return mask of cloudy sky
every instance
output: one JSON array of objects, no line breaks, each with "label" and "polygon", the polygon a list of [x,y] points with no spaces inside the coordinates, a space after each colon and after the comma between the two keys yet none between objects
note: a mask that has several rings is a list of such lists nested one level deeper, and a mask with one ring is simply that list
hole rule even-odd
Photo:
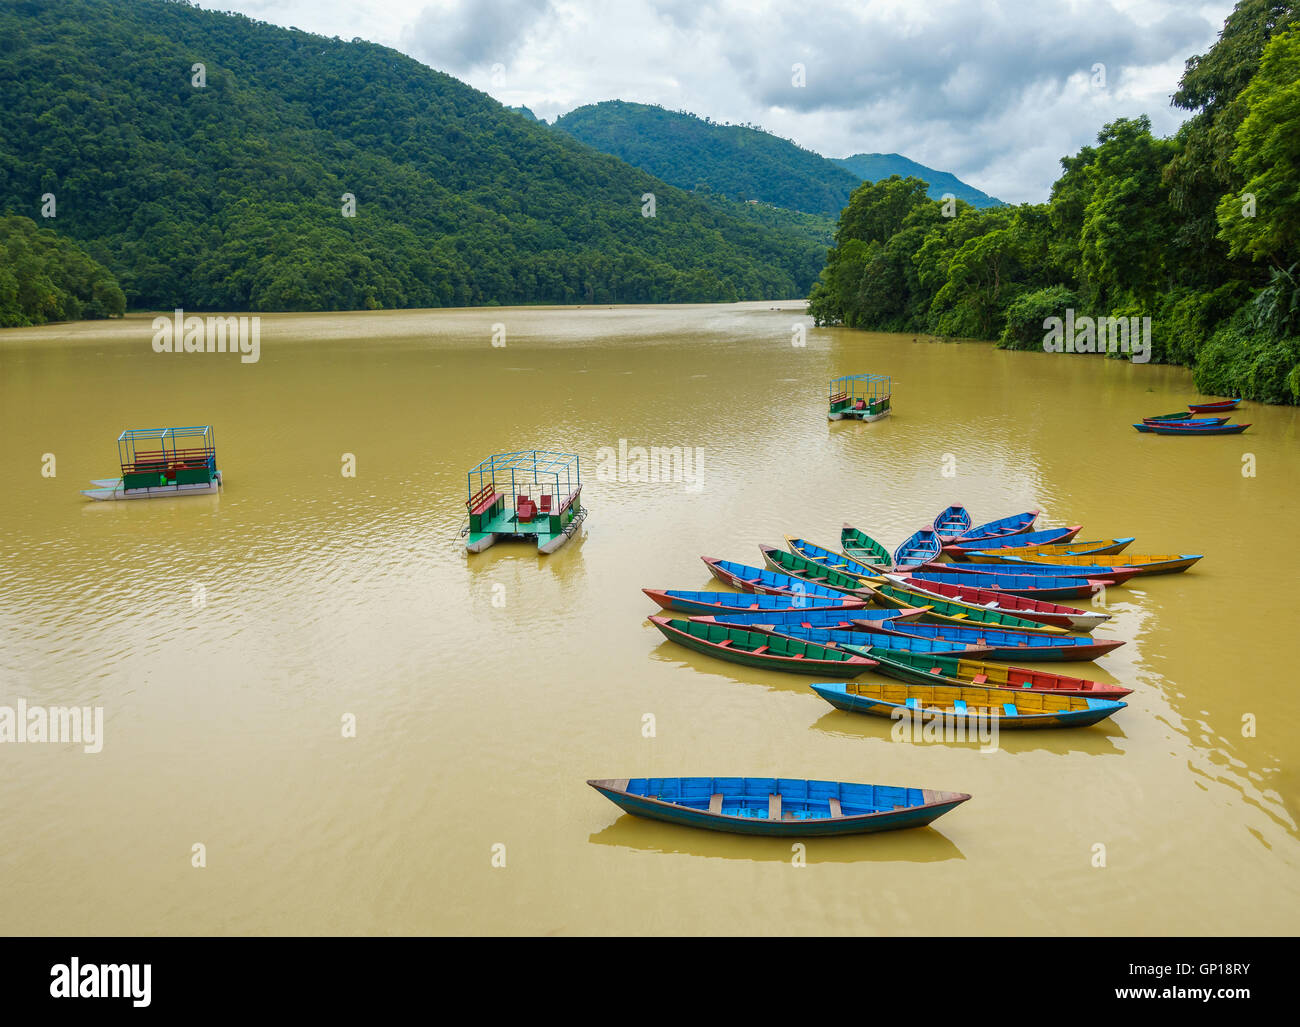
[{"label": "cloudy sky", "polygon": [[[345,39],[359,37],[400,50],[487,92],[506,105],[525,105],[547,121],[582,104],[614,98],[656,104],[725,121],[752,123],[833,158],[859,152],[896,152],[943,170],[1009,202],[1042,201],[1059,171],[1059,158],[1092,141],[1106,120],[1147,113],[1159,134],[1171,134],[1186,115],[1168,105],[1187,57],[1212,46],[1233,3],[1192,0],[817,0],[431,0],[201,0],[202,5]],[[795,85],[795,65],[803,65],[803,85]]]}]

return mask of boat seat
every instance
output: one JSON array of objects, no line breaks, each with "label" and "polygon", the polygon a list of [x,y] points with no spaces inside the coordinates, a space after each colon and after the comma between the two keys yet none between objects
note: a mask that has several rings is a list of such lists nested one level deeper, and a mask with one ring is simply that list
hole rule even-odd
[{"label": "boat seat", "polygon": [[865,410],[866,405],[864,400],[858,400],[854,405],[854,410]]},{"label": "boat seat", "polygon": [[768,820],[782,820],[782,797],[780,793],[773,793],[769,795],[768,812]]},{"label": "boat seat", "polygon": [[842,811],[840,800],[832,796],[828,801],[831,818],[840,818],[844,815]]},{"label": "boat seat", "polygon": [[719,641],[715,644],[719,647],[730,647],[732,643],[732,639],[728,638]]},{"label": "boat seat", "polygon": [[519,522],[526,523],[531,521],[536,513],[536,508],[532,501],[526,496],[518,496],[516,503],[516,518]]},{"label": "boat seat", "polygon": [[765,644],[752,651],[755,653],[753,654],[761,654],[766,653],[770,648]]},{"label": "boat seat", "polygon": [[989,680],[986,674],[981,673],[974,676],[971,682],[978,685],[984,684]]},{"label": "boat seat", "polygon": [[967,712],[967,705],[965,701],[961,700],[955,700],[953,705],[954,710],[959,714],[965,715]]},{"label": "boat seat", "polygon": [[1018,716],[1018,711],[1014,703],[1004,703],[1003,708],[1004,714],[1008,716]]},{"label": "boat seat", "polygon": [[710,796],[709,807],[709,812],[715,814],[720,814],[722,810],[723,796],[721,793],[715,793]]},{"label": "boat seat", "polygon": [[916,697],[909,697],[906,702],[906,705],[909,709],[914,710],[918,709],[919,701]]},{"label": "boat seat", "polygon": [[542,515],[549,515],[552,509],[553,497],[550,495],[541,495],[539,501],[539,509]]}]

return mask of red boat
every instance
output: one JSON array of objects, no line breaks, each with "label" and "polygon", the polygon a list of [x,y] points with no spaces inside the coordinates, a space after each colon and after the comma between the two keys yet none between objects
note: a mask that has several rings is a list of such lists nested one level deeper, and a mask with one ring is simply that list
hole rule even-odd
[{"label": "red boat", "polygon": [[1044,624],[1079,631],[1091,632],[1095,627],[1109,619],[1110,615],[1099,611],[1084,610],[1029,597],[1013,595],[1004,591],[909,577],[891,576],[892,580],[900,581],[915,590],[948,599],[985,607]]},{"label": "red boat", "polygon": [[1195,413],[1218,413],[1230,411],[1236,409],[1241,401],[1240,399],[1231,399],[1233,400],[1216,401],[1198,404],[1188,404],[1188,410]]}]

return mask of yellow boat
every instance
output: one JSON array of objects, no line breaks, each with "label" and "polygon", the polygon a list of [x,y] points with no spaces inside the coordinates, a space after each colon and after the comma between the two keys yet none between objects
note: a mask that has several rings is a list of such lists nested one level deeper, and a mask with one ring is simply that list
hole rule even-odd
[{"label": "yellow boat", "polygon": [[[1003,551],[975,551],[969,555],[969,562],[996,565],[1006,567],[1029,566],[1038,568],[1080,566],[1095,566],[1098,562],[1095,555],[1065,555],[1045,554],[1028,556],[1012,556]],[[1122,559],[1113,563],[1116,568],[1126,568],[1145,575],[1183,572],[1201,559],[1203,555],[1181,554],[1152,555],[1148,554],[1124,554]]]},{"label": "yellow boat", "polygon": [[812,685],[812,689],[838,709],[897,719],[907,714],[924,722],[941,718],[965,722],[996,720],[1000,728],[1079,727],[1095,724],[1127,706],[1126,702],[976,686],[930,685],[849,681]]}]

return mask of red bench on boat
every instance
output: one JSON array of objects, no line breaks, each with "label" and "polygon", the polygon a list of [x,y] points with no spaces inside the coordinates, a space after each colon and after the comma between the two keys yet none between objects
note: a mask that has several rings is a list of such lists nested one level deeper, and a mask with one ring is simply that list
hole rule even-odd
[{"label": "red bench on boat", "polygon": [[471,515],[478,515],[488,512],[496,502],[498,497],[495,488],[494,483],[490,483],[474,494],[466,503]]},{"label": "red bench on boat", "polygon": [[537,513],[537,508],[531,499],[526,496],[518,496],[516,502],[516,520],[522,523],[526,523],[531,522]]}]

